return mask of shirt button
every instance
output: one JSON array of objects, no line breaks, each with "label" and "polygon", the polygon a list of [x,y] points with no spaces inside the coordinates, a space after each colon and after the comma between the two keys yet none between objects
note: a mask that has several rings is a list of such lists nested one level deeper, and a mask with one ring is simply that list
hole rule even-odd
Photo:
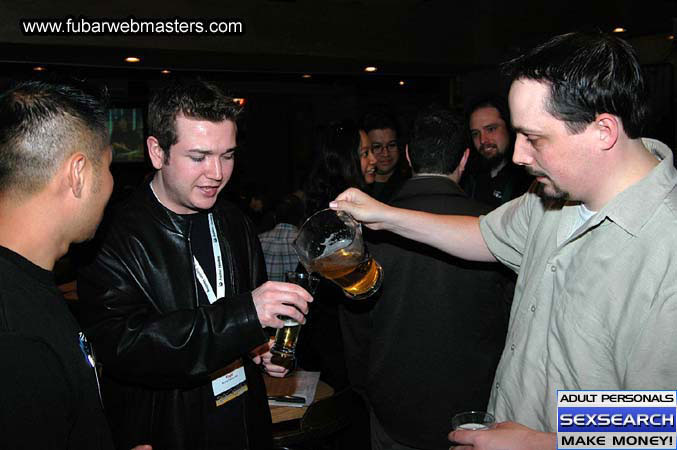
[{"label": "shirt button", "polygon": [[556,268],[553,264],[550,269],[552,273],[553,272],[556,272],[557,269]]},{"label": "shirt button", "polygon": [[535,305],[533,305],[530,307],[530,311],[532,312],[535,312],[536,308]]},{"label": "shirt button", "polygon": [[496,388],[497,390],[500,389],[500,383],[496,383]]},{"label": "shirt button", "polygon": [[513,353],[516,347],[515,344],[512,344],[510,348],[512,352],[513,350]]}]

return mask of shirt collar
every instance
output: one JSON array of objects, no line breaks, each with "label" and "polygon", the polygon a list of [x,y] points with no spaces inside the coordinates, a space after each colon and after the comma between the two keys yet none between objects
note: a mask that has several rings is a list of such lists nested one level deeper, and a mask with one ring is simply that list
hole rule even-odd
[{"label": "shirt collar", "polygon": [[295,225],[281,222],[282,223],[278,223],[274,228],[280,230],[286,230],[297,231],[298,229]]},{"label": "shirt collar", "polygon": [[673,189],[677,183],[677,171],[673,165],[673,154],[669,147],[657,140],[653,139],[643,138],[641,143],[661,162],[652,169],[644,178],[629,187],[615,197],[600,210],[598,216],[599,222],[607,217],[630,234],[637,235],[656,209]]},{"label": "shirt collar", "polygon": [[391,199],[390,203],[397,202],[413,197],[421,195],[449,194],[466,196],[463,190],[452,180],[447,175],[413,175],[410,179],[406,180],[399,190]]},{"label": "shirt collar", "polygon": [[144,196],[146,201],[149,206],[149,211],[162,225],[171,230],[185,236],[189,235],[192,221],[189,215],[181,215],[174,212],[162,204],[153,190],[151,183],[147,182],[144,189]]},{"label": "shirt collar", "polygon": [[53,288],[55,288],[55,280],[54,273],[38,266],[23,256],[8,248],[0,246],[0,258],[1,258],[14,265],[20,270],[25,273],[33,279],[46,286]]}]

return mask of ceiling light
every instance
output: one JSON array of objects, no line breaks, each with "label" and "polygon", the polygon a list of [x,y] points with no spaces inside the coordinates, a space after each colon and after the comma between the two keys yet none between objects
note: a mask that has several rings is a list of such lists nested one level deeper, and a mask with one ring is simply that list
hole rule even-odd
[{"label": "ceiling light", "polygon": [[46,70],[46,68],[42,66],[37,66],[33,67],[33,70],[37,72],[41,72]]},{"label": "ceiling light", "polygon": [[312,75],[310,74],[304,74],[303,73],[302,78],[307,79],[313,78],[312,77]]},{"label": "ceiling light", "polygon": [[162,74],[167,75],[171,73],[171,71],[167,69],[164,69],[159,72]]},{"label": "ceiling light", "polygon": [[669,40],[674,40],[674,35],[672,34],[670,35],[668,35],[667,38]]},{"label": "ceiling light", "polygon": [[365,73],[366,72],[373,72],[377,71],[377,67],[373,66],[368,66],[364,68]]},{"label": "ceiling light", "polygon": [[615,33],[622,33],[627,31],[628,30],[622,27],[617,27],[613,29],[614,34]]},{"label": "ceiling light", "polygon": [[137,63],[141,61],[140,57],[130,56],[125,58],[125,61],[129,63]]},{"label": "ceiling light", "polygon": [[400,80],[398,84],[401,86],[404,86],[405,85],[405,81],[401,80]]}]

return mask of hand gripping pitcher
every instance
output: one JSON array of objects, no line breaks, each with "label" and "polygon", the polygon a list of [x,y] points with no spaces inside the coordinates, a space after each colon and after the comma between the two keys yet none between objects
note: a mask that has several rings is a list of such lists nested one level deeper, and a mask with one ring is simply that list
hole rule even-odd
[{"label": "hand gripping pitcher", "polygon": [[314,214],[303,224],[293,245],[299,257],[301,262],[309,273],[318,273],[341,287],[348,298],[358,300],[367,298],[378,290],[382,282],[383,276],[383,268],[368,254],[363,241],[361,225],[345,212],[324,209]]}]

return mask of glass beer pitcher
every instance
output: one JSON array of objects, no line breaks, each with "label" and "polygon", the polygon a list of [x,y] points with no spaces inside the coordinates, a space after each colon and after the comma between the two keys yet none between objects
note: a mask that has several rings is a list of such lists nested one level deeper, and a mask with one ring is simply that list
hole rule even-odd
[{"label": "glass beer pitcher", "polygon": [[313,214],[302,226],[293,244],[301,262],[309,273],[318,273],[341,287],[347,296],[352,299],[364,299],[375,293],[380,287],[383,277],[383,269],[367,252],[363,242],[361,225],[347,213],[330,209],[324,209]]}]

